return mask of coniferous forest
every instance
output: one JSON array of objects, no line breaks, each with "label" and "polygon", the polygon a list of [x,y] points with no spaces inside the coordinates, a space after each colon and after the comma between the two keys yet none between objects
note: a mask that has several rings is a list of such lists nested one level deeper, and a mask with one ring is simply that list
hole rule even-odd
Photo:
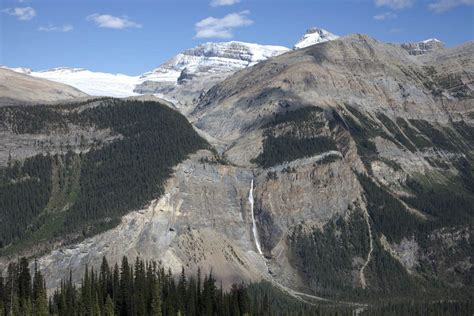
[{"label": "coniferous forest", "polygon": [[275,288],[268,282],[249,284],[233,284],[228,290],[224,290],[221,283],[216,280],[211,273],[203,276],[198,268],[197,275],[189,275],[184,267],[178,276],[174,275],[160,263],[142,260],[138,257],[133,264],[124,256],[120,264],[110,265],[104,257],[98,271],[86,266],[80,284],[73,283],[72,276],[61,282],[60,286],[48,295],[44,278],[35,260],[32,273],[28,260],[24,258],[9,264],[5,277],[0,276],[0,315],[25,316],[47,316],[51,315],[66,316],[103,316],[126,315],[161,316],[182,315],[340,315],[352,315],[356,311],[362,315],[470,315],[474,311],[472,303],[450,301],[446,302],[424,303],[423,301],[367,305],[329,304],[323,305],[312,302],[298,300]]},{"label": "coniferous forest", "polygon": [[61,285],[47,297],[44,279],[35,262],[34,273],[31,277],[28,261],[24,258],[9,265],[6,278],[0,278],[0,315],[63,315],[67,316],[78,315],[104,316],[121,315],[292,315],[320,315],[321,310],[317,307],[299,302],[272,288],[269,284],[261,283],[248,286],[242,283],[232,285],[229,290],[224,291],[221,284],[210,274],[202,276],[199,269],[196,276],[189,276],[183,268],[179,276],[172,275],[169,269],[154,261],[144,261],[138,258],[132,264],[124,256],[121,264],[109,265],[105,257],[98,271],[86,267],[80,284],[74,284],[71,278],[61,281]]},{"label": "coniferous forest", "polygon": [[115,138],[109,143],[98,139],[86,150],[78,152],[63,147],[64,154],[38,154],[23,161],[12,161],[5,167],[0,167],[0,253],[12,251],[11,246],[18,243],[20,247],[29,242],[35,243],[68,236],[89,236],[112,227],[120,221],[121,216],[132,210],[144,207],[149,201],[162,195],[165,181],[172,175],[172,167],[185,159],[189,154],[209,146],[193,129],[190,123],[181,114],[160,103],[122,100],[104,98],[95,100],[68,104],[47,105],[38,107],[34,106],[14,107],[4,107],[0,109],[0,124],[8,125],[14,134],[46,134],[77,129],[77,125],[86,130],[92,129],[110,132]]}]

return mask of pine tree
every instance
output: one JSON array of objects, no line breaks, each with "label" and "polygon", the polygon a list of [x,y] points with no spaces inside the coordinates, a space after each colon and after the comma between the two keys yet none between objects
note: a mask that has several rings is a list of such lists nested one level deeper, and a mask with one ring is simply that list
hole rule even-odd
[{"label": "pine tree", "polygon": [[186,302],[187,298],[186,294],[187,286],[187,281],[184,268],[183,266],[181,272],[180,277],[178,283],[177,295],[178,299],[178,310],[184,312],[186,309]]},{"label": "pine tree", "polygon": [[45,282],[43,277],[41,273],[38,268],[36,260],[35,261],[35,269],[33,281],[33,302],[34,306],[33,308],[35,316],[46,316],[49,314],[48,305],[48,300],[46,290]]},{"label": "pine tree", "polygon": [[186,305],[186,313],[184,313],[188,316],[193,316],[197,315],[196,306],[197,308],[197,298],[196,283],[193,277],[188,282],[188,286],[187,293],[186,298],[187,296]]},{"label": "pine tree", "polygon": [[29,268],[29,264],[27,259],[23,257],[23,258],[20,259],[19,264],[18,285],[19,293],[19,298],[20,296],[22,303],[23,301],[25,302],[30,299],[32,295],[31,292],[32,291],[31,276]]},{"label": "pine tree", "polygon": [[21,315],[33,315],[33,307],[31,301],[31,299],[29,298],[26,299],[22,298],[21,301]]},{"label": "pine tree", "polygon": [[206,276],[203,283],[204,285],[202,294],[203,306],[203,315],[207,315],[209,316],[214,315],[216,307],[215,300],[216,302],[217,292],[217,288],[215,284],[215,280],[211,273],[207,276]]},{"label": "pine tree", "polygon": [[112,298],[114,302],[116,309],[117,311],[117,307],[119,304],[120,294],[120,276],[118,264],[116,263],[114,266],[114,268],[112,280]]},{"label": "pine tree", "polygon": [[132,304],[133,282],[133,276],[131,268],[128,263],[128,259],[125,257],[123,257],[121,266],[120,279],[120,288],[119,292],[120,300],[120,315],[132,315]]},{"label": "pine tree", "polygon": [[115,316],[115,308],[114,303],[110,295],[107,295],[106,301],[104,307],[103,315],[106,316]]},{"label": "pine tree", "polygon": [[65,292],[62,298],[63,302],[64,300],[65,315],[69,316],[73,316],[75,314],[76,298],[76,289],[72,281],[72,271],[70,271],[69,276],[69,280],[65,283],[64,288],[64,292]]},{"label": "pine tree", "polygon": [[160,284],[158,280],[156,280],[153,289],[151,305],[151,315],[154,316],[162,316],[162,312],[161,295],[161,288]]},{"label": "pine tree", "polygon": [[139,316],[146,314],[146,303],[145,299],[146,291],[146,282],[144,262],[137,257],[135,264],[135,270],[134,277],[135,275],[134,286],[134,296],[135,305],[134,303],[135,310],[135,314]]},{"label": "pine tree", "polygon": [[82,279],[81,291],[82,313],[85,315],[92,315],[92,304],[91,283],[90,275],[87,263],[86,265],[83,280]]},{"label": "pine tree", "polygon": [[201,271],[200,267],[198,267],[197,274],[196,296],[197,304],[196,309],[197,307],[197,314],[200,315],[203,311],[203,306],[201,288],[202,290],[201,279]]},{"label": "pine tree", "polygon": [[6,292],[5,290],[4,279],[2,275],[2,273],[0,273],[0,316],[2,316],[4,315],[5,303]]},{"label": "pine tree", "polygon": [[91,315],[94,316],[100,316],[101,314],[101,307],[99,302],[98,293],[96,292],[94,296],[93,294],[93,300],[92,307],[91,311],[92,311]]}]

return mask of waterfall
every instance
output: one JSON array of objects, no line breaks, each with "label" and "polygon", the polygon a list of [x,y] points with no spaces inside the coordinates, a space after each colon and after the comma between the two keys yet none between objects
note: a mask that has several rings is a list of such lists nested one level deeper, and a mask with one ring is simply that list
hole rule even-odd
[{"label": "waterfall", "polygon": [[260,255],[263,255],[260,244],[258,234],[257,228],[254,215],[254,206],[253,187],[254,182],[252,178],[249,195],[248,199],[250,204],[251,209],[252,225],[252,230],[256,246],[258,251]]}]

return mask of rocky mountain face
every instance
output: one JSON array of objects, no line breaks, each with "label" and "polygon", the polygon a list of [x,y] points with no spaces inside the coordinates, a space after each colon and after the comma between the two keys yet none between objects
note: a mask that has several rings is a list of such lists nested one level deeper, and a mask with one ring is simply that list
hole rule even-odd
[{"label": "rocky mountain face", "polygon": [[233,73],[241,69],[252,66],[259,62],[286,52],[288,48],[279,46],[267,46],[242,42],[230,41],[232,42],[214,43],[206,43],[185,51],[175,56],[157,68],[150,72],[143,74],[139,79],[143,82],[137,86],[134,91],[138,93],[147,94],[155,94],[162,95],[171,100],[186,113],[193,109],[189,107],[196,102],[197,98],[215,84],[223,80]]},{"label": "rocky mountain face", "polygon": [[308,29],[298,42],[294,45],[293,49],[299,49],[303,48],[328,41],[334,40],[340,37],[327,31],[316,27],[313,27]]},{"label": "rocky mountain face", "polygon": [[235,41],[218,43],[206,43],[187,50],[176,55],[166,62],[153,70],[137,76],[96,72],[80,68],[59,67],[42,71],[33,71],[27,68],[7,68],[13,71],[48,80],[72,86],[92,96],[128,97],[149,94],[153,94],[171,101],[185,113],[192,110],[191,106],[203,92],[233,73],[241,69],[252,66],[264,60],[288,52],[288,48],[280,46],[262,45]]},{"label": "rocky mountain face", "polygon": [[[238,73],[212,88],[201,100],[191,116],[196,127],[225,142],[222,153],[231,163],[249,168],[264,167],[256,181],[257,219],[264,251],[268,259],[267,264],[281,282],[295,279],[287,276],[289,266],[299,271],[303,284],[317,293],[335,294],[344,289],[356,289],[401,291],[428,286],[426,281],[434,278],[451,286],[472,286],[466,277],[471,272],[471,246],[465,247],[472,235],[472,187],[473,101],[473,44],[469,43],[456,48],[437,51],[418,59],[408,55],[405,51],[361,35],[353,35],[280,56]],[[456,259],[452,258],[445,247],[437,248],[443,237],[452,240],[454,234],[460,237],[452,244]],[[307,166],[305,157],[323,155],[332,151],[340,153]],[[381,272],[380,260],[388,260],[396,273]],[[322,203],[333,206],[331,210],[320,213],[325,207],[317,204],[335,196],[346,199]],[[312,192],[318,198],[298,197],[299,192]],[[346,257],[336,268],[327,263]],[[391,278],[399,280],[388,288],[384,284]],[[326,176],[336,181],[330,185],[323,180]],[[457,194],[458,203],[455,207],[452,194]],[[302,170],[309,170],[308,178],[301,174]],[[428,265],[432,271],[423,271]]]},{"label": "rocky mountain face", "polygon": [[[252,281],[265,279],[292,295],[307,299],[320,299],[361,301],[369,298],[418,297],[424,293],[431,298],[465,298],[472,289],[472,248],[474,191],[473,181],[474,110],[473,101],[474,47],[472,43],[415,57],[401,47],[380,42],[364,35],[350,35],[276,56],[234,73],[202,94],[188,117],[197,133],[207,139],[212,148],[203,143],[191,148],[198,138],[187,143],[186,158],[173,160],[173,168],[166,178],[160,177],[160,189],[154,188],[156,174],[138,173],[147,181],[139,204],[88,202],[113,211],[112,204],[120,209],[109,226],[94,231],[94,221],[86,221],[86,233],[64,244],[43,242],[40,251],[31,247],[22,248],[26,253],[42,253],[39,263],[46,276],[49,287],[56,286],[70,271],[77,282],[84,265],[98,266],[103,255],[113,264],[124,255],[161,260],[177,273],[184,265],[190,272],[200,268],[212,272],[227,287],[237,280]],[[134,136],[148,143],[163,131],[138,132],[133,126],[148,126],[151,117],[144,107],[133,124],[102,125],[99,118],[92,121],[95,132],[110,130],[99,149],[106,148],[109,137],[120,137],[125,153],[133,153],[124,161],[112,153],[106,157],[116,157],[118,175],[141,171],[134,169]],[[79,165],[90,175],[101,175],[102,165],[94,160]],[[159,145],[147,152],[147,168],[155,167]],[[82,210],[73,199],[70,204],[60,203],[62,209]],[[92,114],[118,118],[99,107]],[[177,76],[183,84],[193,76],[191,71]],[[112,193],[112,184],[103,184],[96,187]],[[85,121],[70,116],[75,125]],[[97,223],[107,223],[108,212]],[[180,125],[172,125],[168,130],[177,131]],[[118,186],[122,194],[130,188]],[[20,179],[27,178],[21,169]],[[85,108],[96,109],[91,103]]]},{"label": "rocky mountain face", "polygon": [[403,49],[404,49],[411,55],[422,55],[436,51],[444,48],[446,46],[442,42],[436,39],[429,39],[423,41],[411,43],[404,43],[400,45]]},{"label": "rocky mountain face", "polygon": [[88,96],[86,94],[72,87],[63,84],[52,82],[47,80],[37,79],[23,73],[29,71],[22,68],[15,71],[2,67],[0,70],[0,106],[22,103],[43,102],[51,102],[71,99]]},{"label": "rocky mountain face", "polygon": [[[184,51],[174,56],[163,64],[153,70],[137,76],[96,72],[80,68],[59,67],[41,71],[34,71],[28,68],[7,68],[13,71],[72,86],[92,96],[128,97],[149,94],[157,95],[174,103],[185,114],[192,110],[200,95],[235,72],[254,65],[262,61],[289,51],[286,47],[231,41],[218,43],[205,43]],[[301,48],[338,38],[339,37],[325,30],[311,27],[295,45],[295,49]]]}]

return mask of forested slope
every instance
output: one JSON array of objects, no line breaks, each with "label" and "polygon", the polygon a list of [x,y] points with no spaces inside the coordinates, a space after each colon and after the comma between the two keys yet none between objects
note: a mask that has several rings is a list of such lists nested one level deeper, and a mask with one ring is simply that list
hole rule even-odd
[{"label": "forested slope", "polygon": [[95,139],[87,144],[81,138],[76,145],[61,144],[61,149],[54,154],[40,153],[23,160],[10,159],[6,166],[0,167],[0,252],[7,253],[15,245],[23,245],[30,241],[37,243],[49,240],[53,237],[75,239],[90,235],[114,226],[126,212],[143,207],[146,203],[162,194],[165,181],[172,174],[172,167],[197,150],[208,146],[205,140],[199,137],[185,118],[180,114],[164,105],[154,102],[129,101],[114,99],[101,100],[59,105],[43,105],[0,108],[0,115],[5,130],[14,135],[51,135],[65,133],[69,130],[93,130],[108,131],[114,140],[105,142],[101,139]]}]

